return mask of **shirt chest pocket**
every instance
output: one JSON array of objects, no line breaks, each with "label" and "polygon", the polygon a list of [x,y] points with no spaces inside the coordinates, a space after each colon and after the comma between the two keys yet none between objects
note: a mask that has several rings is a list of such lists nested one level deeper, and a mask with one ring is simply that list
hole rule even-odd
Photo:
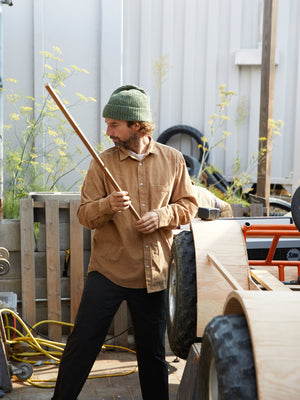
[{"label": "shirt chest pocket", "polygon": [[156,209],[167,205],[168,204],[171,197],[171,190],[169,185],[168,185],[151,184],[150,189],[149,197],[150,199],[151,209]]}]

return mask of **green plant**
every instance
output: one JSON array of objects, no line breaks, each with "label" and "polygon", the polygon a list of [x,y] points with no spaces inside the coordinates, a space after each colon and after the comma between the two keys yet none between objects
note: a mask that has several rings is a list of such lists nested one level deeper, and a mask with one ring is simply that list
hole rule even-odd
[{"label": "green plant", "polygon": [[168,60],[168,55],[163,55],[163,56],[155,60],[154,60],[152,68],[156,86],[156,95],[154,111],[153,119],[155,123],[155,121],[157,117],[159,102],[159,95],[163,84],[167,79],[167,75],[172,67],[169,63]]},{"label": "green plant", "polygon": [[[9,117],[10,123],[4,126],[4,166],[4,206],[3,213],[5,218],[19,218],[19,200],[30,192],[35,191],[68,191],[81,184],[84,171],[80,171],[80,165],[87,155],[83,155],[83,147],[67,124],[65,119],[49,95],[45,95],[38,99],[16,92],[9,86],[17,86],[17,81],[13,79],[7,79],[7,87],[3,91],[4,97],[10,108]],[[66,81],[75,73],[88,73],[85,69],[72,65],[68,67],[64,66],[61,56],[61,50],[57,47],[53,47],[53,52],[40,52],[45,60],[43,78],[44,83],[49,82],[60,96],[59,88],[64,87]],[[80,102],[97,101],[91,97],[87,97],[76,92],[77,100],[72,106],[64,99],[65,104],[69,107],[74,106]],[[72,183],[67,187],[61,182],[70,172],[77,177],[72,176]]]},{"label": "green plant", "polygon": [[[225,149],[226,138],[232,133],[224,129],[225,127],[226,121],[230,120],[230,118],[227,114],[227,109],[232,99],[232,97],[236,95],[233,91],[226,91],[225,88],[226,86],[223,84],[218,88],[219,92],[219,101],[217,105],[217,109],[215,113],[209,117],[209,134],[202,137],[203,144],[199,145],[203,152],[203,156],[201,161],[200,170],[198,175],[200,178],[204,171],[212,167],[208,166],[207,162],[209,154],[213,149],[217,147],[221,147]],[[221,129],[221,136],[218,134]]]},{"label": "green plant", "polygon": [[[259,150],[253,153],[248,162],[246,169],[241,170],[241,164],[239,150],[240,145],[239,140],[241,128],[248,115],[248,106],[246,97],[242,97],[237,107],[235,121],[237,128],[237,150],[236,155],[233,160],[233,173],[230,184],[225,194],[213,187],[208,188],[216,195],[222,199],[230,203],[242,203],[244,206],[249,204],[247,198],[249,193],[252,189],[251,187],[253,172],[257,165],[259,159],[265,156],[267,150],[265,145],[261,145]],[[209,121],[210,128],[209,133],[209,137],[204,137],[203,142],[208,144],[208,146],[199,145],[203,150],[203,156],[198,176],[196,180],[196,184],[201,184],[201,176],[205,171],[211,174],[215,171],[222,173],[218,168],[207,163],[209,153],[217,146],[221,147],[225,150],[226,138],[233,134],[225,129],[225,124],[230,118],[228,115],[227,110],[231,102],[232,97],[236,95],[233,91],[229,91],[225,90],[226,86],[223,84],[218,88],[219,92],[219,101],[216,113],[210,116]],[[280,135],[280,129],[283,125],[282,121],[269,120],[270,127],[273,134]],[[265,138],[260,138],[261,143],[267,140]],[[221,135],[216,133],[221,129]]]}]

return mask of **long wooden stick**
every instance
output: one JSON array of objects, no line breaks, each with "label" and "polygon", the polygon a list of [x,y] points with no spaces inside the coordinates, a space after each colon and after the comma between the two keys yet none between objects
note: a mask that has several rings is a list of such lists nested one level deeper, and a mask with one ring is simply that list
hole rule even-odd
[{"label": "long wooden stick", "polygon": [[[62,102],[56,94],[53,89],[49,84],[46,84],[45,87],[53,99],[68,121],[74,130],[80,138],[90,153],[97,163],[103,170],[107,178],[113,186],[116,191],[122,191],[122,190],[109,171],[103,162],[81,130],[66,108]],[[129,207],[130,212],[132,213],[136,220],[141,219],[139,215],[131,204]]]}]

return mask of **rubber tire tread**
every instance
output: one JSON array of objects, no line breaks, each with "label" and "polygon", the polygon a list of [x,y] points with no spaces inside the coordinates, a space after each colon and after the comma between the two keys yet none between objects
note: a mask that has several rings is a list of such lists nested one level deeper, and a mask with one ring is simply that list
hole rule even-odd
[{"label": "rubber tire tread", "polygon": [[188,171],[190,176],[198,177],[198,176],[200,169],[201,166],[199,161],[194,157],[189,155],[183,154]]},{"label": "rubber tire tread", "polygon": [[[196,338],[197,316],[197,299],[196,276],[195,251],[192,231],[182,231],[174,238],[171,250],[171,255],[169,267],[167,317],[167,328],[170,347],[175,355],[183,359],[187,359],[190,347],[194,343],[200,340]],[[177,287],[175,299],[175,308],[173,321],[171,321],[169,304],[170,272],[172,263],[174,263],[176,274],[176,281]]]},{"label": "rubber tire tread", "polygon": [[227,189],[213,174],[207,171],[203,171],[200,177],[200,180],[208,187],[212,186],[213,187],[217,189],[222,193],[225,194],[227,193]]},{"label": "rubber tire tread", "polygon": [[229,189],[230,185],[230,183],[226,181],[226,180],[219,172],[215,171],[214,170],[213,175],[220,185],[224,186],[224,187],[226,190]]},{"label": "rubber tire tread", "polygon": [[300,230],[300,186],[299,186],[293,195],[291,205],[291,212],[294,223],[298,230],[299,232]]},{"label": "rubber tire tread", "polygon": [[[269,215],[272,216],[281,216],[286,214],[287,213],[291,212],[291,206],[283,204],[275,199],[271,200],[273,201],[269,201]],[[275,212],[274,209],[278,209],[280,211]]]},{"label": "rubber tire tread", "polygon": [[235,314],[230,315],[218,316],[211,320],[206,327],[203,337],[199,362],[200,384],[200,400],[209,400],[209,377],[211,360],[214,358],[217,375],[219,395],[219,400],[258,400],[254,360],[249,331],[245,315]]},{"label": "rubber tire tread", "polygon": [[179,134],[183,134],[189,136],[190,136],[195,139],[198,144],[204,146],[201,148],[199,148],[200,152],[199,157],[199,161],[202,162],[204,150],[202,149],[205,148],[206,150],[206,162],[208,159],[208,151],[209,147],[208,146],[207,141],[203,141],[203,134],[198,130],[197,129],[187,125],[176,125],[167,129],[163,132],[161,133],[157,139],[157,142],[164,144],[167,144],[168,140],[175,135]]}]

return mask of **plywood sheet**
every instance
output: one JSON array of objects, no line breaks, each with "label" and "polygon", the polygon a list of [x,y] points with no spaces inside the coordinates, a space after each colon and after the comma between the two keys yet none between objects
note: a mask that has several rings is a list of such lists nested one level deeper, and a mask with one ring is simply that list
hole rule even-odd
[{"label": "plywood sheet", "polygon": [[197,298],[197,336],[202,337],[206,325],[214,316],[222,314],[223,306],[228,294],[233,289],[220,273],[209,261],[207,256],[208,252],[214,255],[237,281],[243,289],[248,290],[249,286],[248,282],[249,270],[246,246],[240,225],[236,221],[224,220],[209,221],[193,220],[191,224],[194,239],[196,260]]}]

